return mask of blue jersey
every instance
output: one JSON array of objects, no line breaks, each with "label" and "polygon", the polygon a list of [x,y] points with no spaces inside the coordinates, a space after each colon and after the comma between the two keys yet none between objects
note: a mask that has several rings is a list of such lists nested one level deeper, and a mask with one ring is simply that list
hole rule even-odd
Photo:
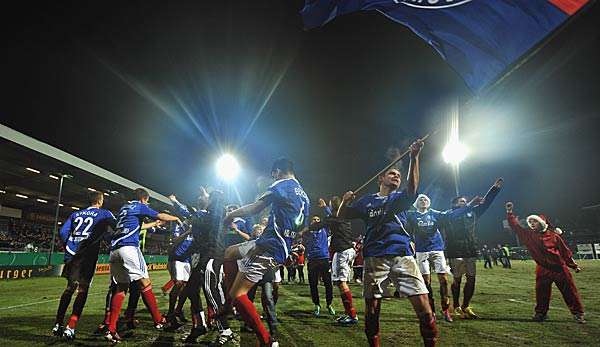
[{"label": "blue jersey", "polygon": [[[244,242],[247,240],[239,235],[237,231],[234,230],[228,226],[226,230],[226,234],[224,236],[224,244],[226,247]],[[246,234],[250,235],[248,224],[246,220],[242,218],[236,218],[232,221],[240,231]]]},{"label": "blue jersey", "polygon": [[305,254],[309,261],[311,260],[324,259],[329,259],[328,240],[328,231],[325,227],[315,231],[307,231],[303,233],[302,238],[302,242],[305,247]]},{"label": "blue jersey", "polygon": [[157,219],[158,213],[145,204],[144,204],[139,201],[132,201],[124,205],[120,210],[116,227],[116,231],[112,238],[111,245],[111,250],[113,250],[123,246],[132,246],[139,247],[139,235],[143,219],[146,217],[153,219]]},{"label": "blue jersey", "polygon": [[190,211],[187,206],[179,202],[173,202],[173,206],[174,206],[178,214],[179,214],[185,218],[187,218],[196,217],[201,218],[206,215],[207,211],[205,210]]},{"label": "blue jersey", "polygon": [[398,256],[410,256],[414,254],[411,244],[412,237],[407,231],[405,227],[406,221],[406,215],[405,211],[410,208],[415,199],[415,195],[409,194],[405,191],[399,192],[395,191],[386,196],[380,196],[378,193],[365,196],[361,198],[350,206],[346,208],[346,218],[350,219],[359,218],[365,222],[366,230],[363,242],[363,257]]},{"label": "blue jersey", "polygon": [[263,233],[257,240],[256,244],[266,250],[266,254],[273,257],[279,264],[283,264],[290,252],[292,240],[294,239],[298,230],[304,227],[308,219],[310,203],[307,195],[297,180],[293,178],[289,178],[276,181],[269,187],[267,191],[260,199],[266,201],[271,207],[268,223]]},{"label": "blue jersey", "polygon": [[[193,240],[193,236],[190,232],[184,239],[174,246],[172,252],[172,256],[173,260],[181,261],[186,262],[190,262],[190,257],[188,253],[188,250],[192,244]],[[177,238],[186,231],[185,228],[178,223],[174,222],[174,226],[172,232],[172,238],[175,239]]]},{"label": "blue jersey", "polygon": [[438,210],[429,209],[423,213],[414,210],[406,212],[407,218],[407,230],[414,236],[415,242],[415,247],[417,252],[444,251],[445,247],[443,238],[439,230],[439,221],[444,214]]},{"label": "blue jersey", "polygon": [[60,236],[65,246],[65,254],[64,256],[65,262],[70,260],[74,255],[89,251],[91,257],[94,250],[97,256],[99,249],[99,239],[104,236],[108,226],[114,227],[116,223],[114,215],[109,211],[104,209],[92,207],[73,212],[65,222],[60,231]]},{"label": "blue jersey", "polygon": [[415,238],[415,247],[417,252],[441,251],[445,251],[445,244],[440,229],[450,220],[458,218],[473,211],[476,206],[467,206],[442,212],[436,210],[430,209],[423,213],[414,210],[406,212],[407,218],[407,227],[409,231]]}]

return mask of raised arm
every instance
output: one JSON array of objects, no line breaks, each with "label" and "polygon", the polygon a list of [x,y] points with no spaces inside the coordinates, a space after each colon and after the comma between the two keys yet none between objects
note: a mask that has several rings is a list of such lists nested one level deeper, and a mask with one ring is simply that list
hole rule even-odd
[{"label": "raised arm", "polygon": [[251,236],[245,232],[241,230],[235,222],[232,222],[231,224],[231,228],[235,231],[236,231],[238,235],[242,237],[243,239],[247,241],[251,239]]},{"label": "raised arm", "polygon": [[517,217],[513,214],[513,210],[514,204],[511,202],[507,202],[505,205],[506,210],[507,214],[507,219],[508,223],[512,230],[516,233],[521,237],[526,237],[530,231],[522,227],[519,223]]},{"label": "raised arm", "polygon": [[416,195],[419,183],[419,155],[423,147],[424,143],[422,140],[418,139],[410,145],[410,160],[407,179],[407,186],[406,190],[409,195]]},{"label": "raised arm", "polygon": [[247,216],[256,215],[268,206],[268,201],[264,199],[260,199],[255,202],[244,206],[231,212],[226,215],[224,223],[226,225],[230,225],[234,218],[242,217]]},{"label": "raised arm", "polygon": [[355,200],[356,196],[353,191],[348,191],[343,195],[342,202],[339,209],[337,213],[337,218],[348,219],[355,219],[362,218],[362,215],[358,209],[349,205]]},{"label": "raised arm", "polygon": [[185,218],[188,218],[192,216],[192,215],[188,208],[183,204],[179,202],[174,194],[173,194],[168,197],[171,201],[177,212],[179,214]]},{"label": "raised arm", "polygon": [[319,198],[318,202],[318,206],[323,209],[324,213],[326,217],[331,217],[333,214],[331,207],[327,205],[324,199],[323,198]]},{"label": "raised arm", "polygon": [[486,212],[486,211],[500,191],[503,184],[503,179],[499,177],[488,191],[480,204],[474,207],[473,211],[479,216]]}]

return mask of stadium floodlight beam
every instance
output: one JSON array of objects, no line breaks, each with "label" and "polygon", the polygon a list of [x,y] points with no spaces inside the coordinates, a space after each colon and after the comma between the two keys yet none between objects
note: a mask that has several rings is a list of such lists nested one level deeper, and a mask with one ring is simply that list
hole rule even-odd
[{"label": "stadium floodlight beam", "polygon": [[223,180],[227,182],[232,182],[238,175],[240,171],[240,166],[238,162],[233,155],[227,153],[222,155],[217,161],[216,164],[217,175]]},{"label": "stadium floodlight beam", "polygon": [[467,147],[458,141],[454,140],[449,142],[444,148],[442,152],[442,156],[444,161],[449,164],[457,165],[467,157],[468,151]]}]

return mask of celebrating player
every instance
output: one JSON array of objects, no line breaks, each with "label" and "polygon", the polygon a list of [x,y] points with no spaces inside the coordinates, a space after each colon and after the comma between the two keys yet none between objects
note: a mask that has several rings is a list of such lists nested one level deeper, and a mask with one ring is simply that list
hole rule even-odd
[{"label": "celebrating player", "polygon": [[408,297],[419,319],[421,335],[426,346],[435,346],[438,333],[435,321],[428,302],[427,289],[414,257],[414,252],[411,245],[411,237],[405,229],[406,218],[404,213],[415,200],[419,179],[419,154],[423,145],[423,141],[417,140],[410,147],[410,162],[407,188],[402,192],[397,191],[401,182],[401,175],[399,170],[392,167],[379,176],[379,193],[365,196],[349,205],[356,197],[352,190],[344,194],[340,217],[349,219],[360,218],[365,222],[366,230],[363,247],[364,263],[363,285],[366,306],[365,323],[365,331],[370,346],[380,346],[379,325],[379,316],[382,299],[390,282],[393,283],[400,295]]},{"label": "celebrating player", "polygon": [[[55,336],[61,336],[72,341],[75,337],[75,327],[82,313],[88,294],[88,290],[95,272],[100,246],[100,242],[109,226],[115,228],[116,220],[111,212],[102,208],[104,197],[101,192],[89,192],[88,197],[90,207],[72,213],[64,224],[60,231],[60,236],[65,246],[64,265],[62,274],[67,280],[67,286],[60,299],[54,327],[52,331]],[[65,314],[75,290],[77,290],[77,295],[74,302],[72,314],[65,329],[63,327]]]},{"label": "celebrating player", "polygon": [[462,215],[472,212],[474,207],[481,201],[478,197],[464,207],[443,212],[437,211],[430,208],[431,202],[428,196],[424,194],[419,194],[414,204],[416,210],[407,211],[407,227],[410,232],[415,238],[416,258],[429,292],[429,300],[432,311],[435,316],[435,310],[434,299],[431,286],[430,261],[433,266],[434,270],[438,276],[440,287],[440,294],[442,301],[442,315],[447,322],[453,322],[451,314],[449,313],[448,278],[447,274],[449,271],[444,254],[445,244],[439,229],[449,218],[457,218]]},{"label": "celebrating player", "polygon": [[513,213],[513,202],[506,202],[507,219],[511,228],[517,235],[521,243],[525,245],[536,263],[536,283],[535,287],[536,297],[535,315],[533,317],[534,321],[542,322],[546,320],[551,295],[552,283],[556,284],[560,291],[566,304],[578,323],[585,323],[583,306],[572,275],[568,268],[574,269],[578,273],[581,269],[572,258],[572,253],[560,235],[559,229],[549,224],[544,215],[531,215],[527,217],[528,229],[521,227],[517,218]]},{"label": "celebrating player", "polygon": [[210,308],[214,314],[215,321],[219,330],[219,335],[214,345],[223,345],[232,340],[234,335],[230,328],[226,314],[227,309],[222,293],[226,291],[223,281],[222,269],[224,246],[222,237],[223,229],[222,219],[224,215],[223,194],[219,191],[214,191],[209,195],[202,186],[197,202],[198,211],[194,214],[190,213],[186,206],[179,203],[174,195],[169,196],[175,206],[181,214],[192,219],[192,229],[193,241],[188,251],[189,254],[195,254],[195,259],[189,281],[186,287],[185,293],[190,299],[192,306],[192,329],[185,339],[185,343],[195,343],[197,338],[207,333],[207,327],[201,300],[199,296],[201,288]]},{"label": "celebrating player", "polygon": [[352,293],[347,283],[349,280],[351,264],[356,255],[353,245],[353,238],[351,224],[349,220],[333,216],[333,211],[338,211],[341,201],[338,196],[334,196],[330,202],[331,207],[327,205],[323,199],[319,199],[319,207],[324,209],[326,218],[318,225],[318,229],[326,225],[331,234],[331,240],[330,247],[333,253],[331,270],[332,272],[331,276],[332,280],[339,288],[341,298],[345,311],[345,315],[340,316],[336,321],[342,325],[353,325],[358,323],[357,314],[352,302]]},{"label": "celebrating player", "polygon": [[291,244],[297,233],[305,225],[309,211],[310,203],[308,197],[295,177],[293,164],[289,159],[282,158],[275,161],[272,167],[271,175],[276,181],[269,187],[267,192],[255,202],[245,206],[228,214],[224,222],[227,226],[237,217],[255,215],[271,205],[271,209],[267,226],[260,238],[256,240],[252,240],[228,248],[226,252],[226,276],[233,276],[237,265],[233,262],[238,259],[239,270],[229,292],[236,308],[244,320],[255,331],[261,346],[275,346],[279,345],[264,327],[254,306],[247,296],[248,291],[269,271],[284,263],[291,251]]},{"label": "celebrating player", "polygon": [[[184,235],[185,231],[184,227],[185,223],[181,225],[177,223],[173,223],[172,228],[172,247],[169,253],[168,269],[172,281],[174,281],[174,285],[169,295],[169,309],[167,315],[167,320],[171,328],[182,324],[186,321],[183,315],[183,307],[186,297],[183,293],[184,288],[190,278],[191,270],[191,257],[187,253],[193,241],[191,233]],[[178,300],[181,302],[177,305]],[[176,304],[178,309],[176,309]]]},{"label": "celebrating player", "polygon": [[143,229],[142,220],[145,217],[157,220],[181,222],[179,218],[165,213],[159,213],[148,207],[149,195],[146,190],[139,188],[134,191],[137,200],[128,202],[120,210],[116,228],[116,232],[111,241],[110,264],[111,275],[117,283],[117,288],[111,299],[111,305],[109,327],[104,337],[109,341],[115,343],[121,340],[116,330],[116,325],[129,284],[133,281],[139,281],[141,295],[145,304],[151,313],[156,329],[163,328],[163,320],[157,306],[144,258],[139,247],[139,231]]},{"label": "celebrating player", "polygon": [[[465,197],[461,196],[452,199],[452,209],[448,212],[452,215],[445,219],[443,230],[445,234],[447,256],[448,256],[453,277],[453,282],[451,286],[453,301],[454,313],[464,319],[475,319],[479,317],[472,309],[469,305],[474,293],[475,287],[477,254],[478,246],[475,231],[478,220],[489,207],[499,192],[502,186],[503,181],[500,177],[495,182],[482,199],[476,198],[476,203],[470,203],[476,205],[473,210],[466,213],[461,213],[453,214],[452,211],[467,206],[467,201]],[[464,288],[464,296],[462,306],[459,302],[462,276],[466,276],[466,282]]]},{"label": "celebrating player", "polygon": [[314,309],[313,314],[318,317],[321,309],[319,297],[318,286],[319,280],[322,280],[325,287],[327,308],[330,315],[335,315],[335,311],[332,306],[333,294],[331,271],[329,264],[328,235],[328,229],[320,224],[321,221],[318,215],[311,218],[311,224],[308,229],[302,232],[302,243],[305,249],[306,258],[308,259],[308,275],[311,298],[314,305]]}]

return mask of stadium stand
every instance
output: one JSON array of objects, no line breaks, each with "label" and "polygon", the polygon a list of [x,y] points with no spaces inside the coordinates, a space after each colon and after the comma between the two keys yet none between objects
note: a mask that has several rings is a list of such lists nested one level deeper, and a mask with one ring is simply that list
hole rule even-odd
[{"label": "stadium stand", "polygon": [[[0,124],[0,200],[0,252],[50,252],[54,227],[56,206],[60,204],[57,226],[75,210],[86,207],[86,196],[89,189],[103,192],[105,196],[105,203],[104,207],[116,213],[120,207],[127,199],[133,189],[141,187],[149,191],[151,198],[151,205],[158,210],[168,209],[170,205],[168,198],[161,194],[61,150]],[[148,254],[162,254],[167,246],[161,244],[164,240],[163,234],[146,238],[145,246]],[[61,175],[69,175],[64,180],[60,201],[58,201],[59,186]],[[54,250],[60,252],[63,248],[57,237]]]}]

